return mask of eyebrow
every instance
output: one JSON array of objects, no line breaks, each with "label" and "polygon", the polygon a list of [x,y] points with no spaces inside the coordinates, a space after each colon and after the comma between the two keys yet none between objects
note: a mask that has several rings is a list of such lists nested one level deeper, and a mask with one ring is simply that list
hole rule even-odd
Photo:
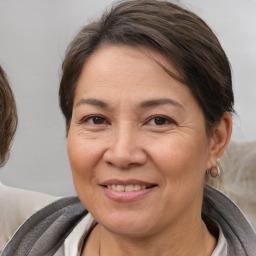
[{"label": "eyebrow", "polygon": [[[170,104],[184,110],[184,107],[178,102],[172,99],[166,98],[161,98],[159,99],[152,99],[144,101],[139,104],[139,108],[148,108],[161,105]],[[110,108],[108,104],[106,102],[96,99],[92,98],[84,99],[86,98],[82,98],[76,103],[75,107],[85,104],[93,105],[99,107],[103,109]]]},{"label": "eyebrow", "polygon": [[158,99],[153,99],[144,101],[140,103],[139,107],[142,108],[147,108],[161,105],[170,104],[179,108],[183,110],[184,110],[183,104],[182,106],[179,102],[178,102],[172,99],[166,98],[162,98]]},{"label": "eyebrow", "polygon": [[92,105],[102,108],[107,108],[110,106],[107,103],[97,99],[89,98],[87,99],[83,98],[81,99],[76,103],[75,107],[77,107],[81,105],[86,104]]}]

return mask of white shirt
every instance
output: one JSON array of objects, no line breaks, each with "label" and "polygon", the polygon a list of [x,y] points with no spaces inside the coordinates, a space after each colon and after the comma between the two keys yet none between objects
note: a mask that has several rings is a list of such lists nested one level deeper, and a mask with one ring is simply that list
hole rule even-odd
[{"label": "white shirt", "polygon": [[[86,236],[94,226],[95,226],[96,222],[93,218],[90,213],[89,213],[81,220],[65,240],[64,244],[62,246],[54,255],[55,256],[80,256],[84,240]],[[226,256],[227,254],[227,242],[222,230],[220,226],[217,223],[219,230],[219,236],[217,244],[211,256]]]}]

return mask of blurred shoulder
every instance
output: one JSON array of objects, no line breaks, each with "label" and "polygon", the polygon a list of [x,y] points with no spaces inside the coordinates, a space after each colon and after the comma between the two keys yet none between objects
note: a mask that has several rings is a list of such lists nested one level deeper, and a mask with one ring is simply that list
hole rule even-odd
[{"label": "blurred shoulder", "polygon": [[237,204],[242,210],[249,219],[254,227],[256,227],[256,196],[255,198],[256,190],[256,141],[243,142],[239,142],[231,141],[221,159],[221,163],[223,168],[223,177],[220,183],[216,186],[219,190],[223,192]]},{"label": "blurred shoulder", "polygon": [[15,188],[4,185],[0,182],[0,228],[1,232],[0,237],[0,249],[3,248],[4,244],[9,240],[19,226],[29,217],[34,213],[43,207],[56,200],[58,197],[38,192]]}]

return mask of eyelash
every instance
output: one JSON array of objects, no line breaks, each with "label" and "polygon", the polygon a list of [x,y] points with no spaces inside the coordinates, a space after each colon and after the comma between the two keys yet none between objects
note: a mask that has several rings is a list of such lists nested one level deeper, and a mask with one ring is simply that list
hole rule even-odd
[{"label": "eyelash", "polygon": [[[170,124],[177,124],[174,120],[168,117],[160,115],[155,115],[150,117],[146,120],[145,124],[149,124],[150,122],[151,121],[155,119],[154,124],[152,125],[159,126],[164,126]],[[98,126],[99,125],[104,125],[109,123],[106,118],[100,115],[92,115],[84,118],[78,123],[82,124],[85,123],[89,123],[89,124]],[[97,120],[95,120],[95,119],[99,119],[98,121],[103,121],[103,123],[99,123],[97,124]],[[93,123],[89,122],[90,118],[92,120],[94,119],[94,121]],[[158,124],[155,122],[159,122],[162,124]],[[163,123],[160,122],[165,122]],[[95,122],[96,121],[96,124]]]},{"label": "eyelash", "polygon": [[[171,124],[177,124],[174,120],[168,117],[161,115],[155,115],[150,117],[149,117],[147,121],[146,122],[148,125],[149,123],[149,122],[155,119],[155,124],[153,125],[158,126],[163,126]],[[159,122],[163,121],[166,123],[160,124],[156,124],[156,120],[157,118]]]},{"label": "eyelash", "polygon": [[[92,125],[104,125],[105,123],[109,123],[108,122],[105,117],[104,117],[100,115],[90,115],[92,116],[88,116],[82,119],[79,123],[81,124],[85,123],[89,123]],[[89,121],[91,118],[92,120],[97,118],[103,120],[104,124],[100,124],[90,123]]]}]

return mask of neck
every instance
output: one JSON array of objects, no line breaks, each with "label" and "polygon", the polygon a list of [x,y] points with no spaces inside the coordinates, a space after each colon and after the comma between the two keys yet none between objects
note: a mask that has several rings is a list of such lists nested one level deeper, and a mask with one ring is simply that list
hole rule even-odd
[{"label": "neck", "polygon": [[98,224],[92,232],[87,242],[82,255],[117,256],[126,256],[130,255],[137,256],[156,256],[154,255],[165,256],[169,255],[178,256],[184,255],[199,256],[210,256],[212,253],[216,245],[216,240],[208,231],[202,219],[198,225],[193,225],[193,227],[186,227],[184,232],[174,231],[170,232],[170,230],[166,231],[166,234],[159,234],[146,237],[130,237],[122,236],[110,232],[100,225]]}]

